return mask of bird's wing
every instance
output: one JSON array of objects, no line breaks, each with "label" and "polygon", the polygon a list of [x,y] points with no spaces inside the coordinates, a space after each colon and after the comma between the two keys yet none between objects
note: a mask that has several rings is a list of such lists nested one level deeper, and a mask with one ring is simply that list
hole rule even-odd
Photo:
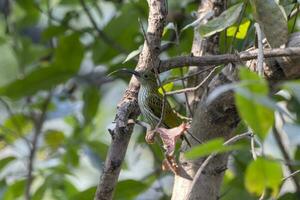
[{"label": "bird's wing", "polygon": [[[168,101],[166,101],[164,111],[165,111],[165,115],[163,120],[163,124],[167,126],[169,128],[175,127],[180,125],[182,121],[173,111]],[[163,100],[163,97],[157,94],[150,94],[147,99],[148,104],[153,114],[159,118],[161,117]]]}]

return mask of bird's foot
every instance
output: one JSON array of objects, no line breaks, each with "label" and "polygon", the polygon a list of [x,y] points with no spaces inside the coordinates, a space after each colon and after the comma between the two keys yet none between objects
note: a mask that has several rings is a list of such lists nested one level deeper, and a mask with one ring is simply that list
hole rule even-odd
[{"label": "bird's foot", "polygon": [[162,166],[162,170],[166,171],[171,170],[174,174],[178,174],[179,172],[179,167],[173,155],[171,156],[166,154],[166,158],[163,161]]},{"label": "bird's foot", "polygon": [[154,143],[154,139],[156,134],[156,130],[155,129],[153,130],[148,130],[146,133],[145,139],[148,144],[153,144]]}]

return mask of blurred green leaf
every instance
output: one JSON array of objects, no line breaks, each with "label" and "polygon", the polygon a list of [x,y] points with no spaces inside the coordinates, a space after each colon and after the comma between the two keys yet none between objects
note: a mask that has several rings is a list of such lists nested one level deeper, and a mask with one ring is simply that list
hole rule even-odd
[{"label": "blurred green leaf", "polygon": [[8,164],[12,161],[16,159],[15,157],[9,156],[10,157],[1,158],[0,161],[0,171],[4,169],[2,168],[5,168],[7,164]]},{"label": "blurred green leaf", "polygon": [[47,145],[48,145],[52,148],[55,149],[62,145],[64,143],[65,137],[63,132],[56,130],[47,130],[45,134],[44,135],[44,139]]},{"label": "blurred green leaf", "polygon": [[246,19],[247,20],[243,20],[241,24],[238,26],[230,26],[227,30],[227,36],[232,37],[234,37],[237,30],[236,38],[239,39],[244,39],[246,37],[248,30],[249,27],[251,23],[250,20]]},{"label": "blurred green leaf", "polygon": [[[174,86],[174,82],[169,82],[171,83],[167,83],[162,86],[165,92],[169,92],[172,91],[172,90]],[[158,89],[159,94],[160,93],[163,94],[163,91],[161,87]]]},{"label": "blurred green leaf", "polygon": [[[265,80],[261,78],[255,73],[247,69],[241,68],[240,71],[240,79],[243,81],[250,81],[250,84],[247,84],[241,87],[241,89],[236,89],[235,98],[236,104],[240,115],[245,122],[250,126],[252,130],[257,133],[263,140],[274,123],[274,111],[270,108],[257,101],[255,101],[257,94],[268,96],[268,86]],[[245,96],[245,90],[248,93]]]},{"label": "blurred green leaf", "polygon": [[120,14],[114,18],[103,28],[103,32],[104,32],[115,42],[122,47],[118,47],[119,51],[113,48],[108,44],[101,39],[96,38],[93,47],[93,59],[95,63],[102,63],[106,62],[111,61],[111,59],[119,54],[123,51],[121,48],[125,48],[125,50],[130,49],[138,49],[140,44],[134,43],[134,38],[139,35],[139,28],[138,19],[140,16],[139,10],[134,7],[139,5],[136,3],[132,2],[130,3],[124,4],[120,10]]},{"label": "blurred green leaf", "polygon": [[29,133],[33,126],[33,124],[30,118],[27,116],[23,114],[16,114],[11,116],[4,121],[3,126],[4,127],[8,130],[6,131],[5,129],[5,135],[6,141],[11,142],[24,135]]},{"label": "blurred green leaf", "polygon": [[44,196],[46,191],[49,186],[47,183],[47,181],[45,181],[34,193],[32,196],[32,200],[42,200]]},{"label": "blurred green leaf", "polygon": [[0,87],[16,79],[18,74],[18,64],[17,59],[13,50],[7,43],[0,45]]},{"label": "blurred green leaf", "polygon": [[85,123],[87,124],[91,122],[97,113],[100,99],[100,90],[95,87],[89,87],[84,91],[83,98],[84,104],[83,111],[83,115],[85,119]]},{"label": "blurred green leaf", "polygon": [[205,24],[200,26],[199,31],[200,29],[200,34],[204,37],[208,37],[216,33],[221,31],[234,24],[238,18],[241,12],[243,7],[243,3],[239,3],[231,7],[225,11],[219,16],[209,21]]},{"label": "blurred green leaf", "polygon": [[139,55],[142,50],[143,46],[140,46],[139,48],[129,53],[126,58],[123,62],[124,63],[125,63],[130,60],[137,56],[138,55]]},{"label": "blurred green leaf", "polygon": [[4,95],[13,99],[17,99],[34,94],[35,93],[40,90],[46,90],[51,88],[60,83],[64,82],[70,78],[76,73],[80,66],[81,61],[83,57],[84,50],[82,44],[80,43],[78,35],[74,34],[61,38],[61,39],[57,48],[55,52],[54,61],[50,66],[45,67],[41,67],[35,70],[21,79],[16,80],[13,82],[0,88],[0,95]]},{"label": "blurred green leaf", "polygon": [[35,62],[38,63],[39,60],[48,54],[49,54],[50,51],[43,46],[41,45],[32,43],[31,39],[26,37],[22,37],[24,38],[21,38],[18,46],[14,48],[15,52],[16,55],[18,59],[19,67],[24,69]]},{"label": "blurred green leaf", "polygon": [[78,193],[79,194],[75,194],[74,197],[73,195],[71,199],[74,200],[90,200],[94,198],[95,194],[97,188],[95,187],[91,187],[87,189]]},{"label": "blurred green leaf", "polygon": [[62,26],[56,26],[52,25],[54,26],[50,26],[45,29],[42,34],[43,40],[47,41],[48,40],[52,38],[53,37],[58,36],[62,34],[67,30],[66,27]]},{"label": "blurred green leaf", "polygon": [[280,163],[263,158],[259,157],[257,160],[253,160],[247,168],[245,176],[245,184],[248,191],[257,195],[260,196],[264,191],[266,188],[272,189],[272,194],[274,198],[278,193],[282,181],[283,175]]},{"label": "blurred green leaf", "polygon": [[24,192],[25,185],[26,181],[25,179],[21,180],[18,180],[13,183],[7,187],[7,188],[3,196],[3,200],[14,200],[21,196]]},{"label": "blurred green leaf", "polygon": [[147,189],[148,185],[147,185],[140,181],[132,180],[126,180],[118,182],[115,193],[114,198],[114,199],[123,200],[129,200],[133,199],[138,195],[142,193],[143,191]]},{"label": "blurred green leaf", "polygon": [[224,139],[222,138],[215,138],[217,139],[209,140],[208,142],[198,145],[194,147],[190,150],[185,153],[186,158],[191,159],[198,159],[196,158],[207,156],[213,153],[222,153],[234,150],[240,149],[243,147],[239,145],[231,145],[225,146],[223,145],[224,141]]}]

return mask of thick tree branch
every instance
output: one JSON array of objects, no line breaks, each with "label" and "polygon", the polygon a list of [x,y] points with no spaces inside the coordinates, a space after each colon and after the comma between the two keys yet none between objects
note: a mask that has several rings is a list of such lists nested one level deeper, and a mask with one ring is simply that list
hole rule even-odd
[{"label": "thick tree branch", "polygon": [[[108,200],[112,199],[114,190],[116,186],[122,163],[124,159],[126,151],[130,138],[132,132],[133,126],[127,123],[129,119],[136,119],[139,113],[139,110],[137,102],[137,97],[139,85],[136,79],[132,78],[126,91],[117,109],[117,113],[115,119],[116,126],[113,130],[109,130],[112,136],[112,141],[106,160],[102,175],[96,191],[95,198],[97,200]],[[167,8],[166,1],[162,0],[149,0],[148,2],[150,10],[149,11],[147,35],[148,43],[145,40],[142,51],[140,54],[136,70],[150,69],[159,65],[159,56],[161,39],[167,13]]]},{"label": "thick tree branch", "polygon": [[[254,59],[256,59],[258,55],[258,50],[253,50],[249,51],[245,51],[235,54],[210,55],[209,55],[198,57],[190,55],[188,56],[180,56],[172,58],[166,60],[162,60],[159,67],[159,71],[162,72],[167,71],[171,69],[180,67],[189,66],[208,67],[211,65],[216,65],[227,64],[233,62],[237,62],[246,61]],[[277,57],[290,56],[300,56],[300,47],[289,47],[291,48],[287,48],[281,49],[282,48],[272,49],[265,49],[263,54],[265,58]]]}]

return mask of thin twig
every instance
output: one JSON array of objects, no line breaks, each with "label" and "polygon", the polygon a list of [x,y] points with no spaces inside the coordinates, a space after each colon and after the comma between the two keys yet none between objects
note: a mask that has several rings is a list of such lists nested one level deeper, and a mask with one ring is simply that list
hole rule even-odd
[{"label": "thin twig", "polygon": [[189,88],[186,88],[179,90],[174,91],[166,92],[166,95],[172,95],[176,94],[185,93],[191,92],[197,90],[203,86],[207,81],[208,80],[210,79],[213,74],[214,76],[214,73],[218,67],[215,67],[214,69],[210,71],[210,72],[205,79],[202,80],[197,86]]},{"label": "thin twig", "polygon": [[254,135],[252,135],[251,140],[251,151],[253,159],[254,160],[258,159],[257,158],[257,155],[255,149],[255,142]]},{"label": "thin twig", "polygon": [[264,72],[263,64],[264,62],[263,47],[263,43],[262,39],[263,41],[262,32],[260,26],[258,23],[255,23],[254,26],[255,26],[258,40],[258,51],[257,64],[257,68],[258,74],[259,76],[263,76]]},{"label": "thin twig", "polygon": [[[208,66],[225,64],[233,62],[238,62],[256,59],[258,55],[258,50],[253,50],[249,51],[244,51],[239,53],[233,54],[210,55],[200,56],[180,56],[160,61],[159,72],[163,72],[176,68],[188,66],[194,66],[201,67],[207,70]],[[273,57],[292,56],[300,56],[300,47],[292,47],[288,48],[264,49],[264,57],[267,58]]]},{"label": "thin twig", "polygon": [[299,9],[299,3],[296,3],[295,7],[296,5],[296,14],[294,15],[296,15],[294,20],[293,23],[291,30],[291,33],[293,33],[294,29],[295,29],[298,17]]},{"label": "thin twig", "polygon": [[141,20],[140,19],[139,17],[138,20],[138,21],[140,25],[144,38],[144,40],[145,40],[147,45],[149,46],[150,43],[149,43],[147,35]]},{"label": "thin twig", "polygon": [[167,83],[174,82],[183,80],[188,79],[191,77],[201,74],[214,68],[215,68],[215,66],[211,66],[207,68],[196,72],[185,76],[184,77],[176,78],[172,78],[164,82]]},{"label": "thin twig", "polygon": [[50,103],[52,95],[52,92],[49,92],[49,93],[43,104],[41,109],[41,113],[38,117],[34,116],[33,117],[35,120],[35,128],[32,142],[32,146],[30,150],[28,165],[27,179],[26,183],[25,194],[25,198],[26,200],[30,200],[31,199],[31,195],[30,192],[33,179],[32,173],[33,173],[34,168],[33,163],[34,165],[35,155],[36,153],[38,140],[41,133],[44,122],[46,119],[46,117],[47,109]]},{"label": "thin twig", "polygon": [[296,170],[296,171],[292,173],[288,176],[282,179],[283,182],[292,177],[298,174],[299,172],[300,174],[300,170]]},{"label": "thin twig", "polygon": [[[195,186],[197,183],[197,182],[205,168],[208,164],[217,154],[218,153],[212,153],[206,158],[197,171],[193,179],[192,183],[190,187],[190,191],[186,194],[188,194],[186,199],[190,199],[189,198],[192,192],[192,190]],[[251,132],[245,132],[247,133],[240,134],[233,137],[226,141],[223,145],[226,146],[230,145],[240,140],[245,138],[253,136]]]},{"label": "thin twig", "polygon": [[[191,117],[193,117],[193,112],[190,106],[188,97],[187,93],[184,93],[186,104],[186,108],[188,111]],[[186,85],[183,79],[181,79],[181,81],[183,88],[186,88]],[[185,76],[183,74],[183,70],[184,69],[180,68],[180,73],[181,77]]]},{"label": "thin twig", "polygon": [[158,86],[162,89],[163,100],[162,98],[162,110],[160,118],[158,123],[157,124],[155,129],[158,129],[162,122],[165,116],[165,112],[166,96],[166,92],[163,86],[158,73],[157,68],[154,68],[155,75],[158,82]]}]

